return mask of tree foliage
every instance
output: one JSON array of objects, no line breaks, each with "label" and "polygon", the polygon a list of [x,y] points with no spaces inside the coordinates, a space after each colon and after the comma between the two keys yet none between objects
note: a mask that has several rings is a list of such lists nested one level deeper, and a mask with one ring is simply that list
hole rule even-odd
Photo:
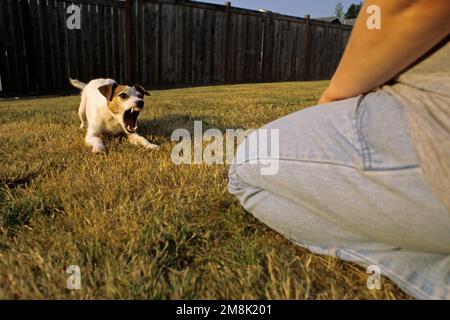
[{"label": "tree foliage", "polygon": [[362,6],[362,5],[361,1],[359,4],[352,3],[347,10],[347,11],[344,16],[345,16],[345,19],[354,19],[357,17]]}]

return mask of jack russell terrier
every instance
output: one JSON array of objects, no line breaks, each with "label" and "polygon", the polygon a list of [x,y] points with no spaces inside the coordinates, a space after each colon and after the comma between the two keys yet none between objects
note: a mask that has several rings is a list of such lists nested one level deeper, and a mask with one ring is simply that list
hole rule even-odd
[{"label": "jack russell terrier", "polygon": [[80,107],[78,112],[81,122],[80,128],[87,128],[87,134],[85,140],[86,144],[91,147],[93,153],[106,153],[106,148],[101,138],[103,136],[112,136],[125,134],[131,143],[137,145],[141,145],[148,150],[156,150],[160,147],[151,143],[148,140],[136,133],[138,126],[137,118],[144,107],[144,95],[150,96],[149,92],[139,85],[130,86],[124,85],[119,85],[115,80],[109,79],[95,79],[86,84],[77,80],[69,79],[72,86],[82,90]]}]

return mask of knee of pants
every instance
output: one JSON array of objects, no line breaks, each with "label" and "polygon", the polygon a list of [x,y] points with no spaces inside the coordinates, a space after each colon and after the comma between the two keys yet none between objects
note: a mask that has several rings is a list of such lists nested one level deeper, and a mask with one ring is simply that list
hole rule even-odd
[{"label": "knee of pants", "polygon": [[244,180],[242,174],[246,169],[246,165],[239,165],[233,164],[230,168],[229,173],[228,188],[229,192],[237,198],[242,206],[247,210],[249,210],[252,196],[256,193],[261,189],[251,185]]},{"label": "knee of pants", "polygon": [[237,197],[243,207],[248,211],[251,209],[254,195],[262,190],[262,188],[258,186],[258,182],[260,169],[260,165],[257,163],[249,163],[249,159],[257,160],[257,155],[246,152],[246,143],[248,146],[248,138],[246,138],[239,146],[236,153],[236,156],[233,163],[230,167],[228,177],[228,189],[231,194]]},{"label": "knee of pants", "polygon": [[278,131],[274,133],[263,127],[249,134],[237,148],[235,159],[229,170],[229,181],[228,186],[229,192],[237,197],[244,208],[248,211],[251,206],[252,196],[262,190],[261,186],[263,177],[269,175],[276,175],[279,168],[279,138]]}]

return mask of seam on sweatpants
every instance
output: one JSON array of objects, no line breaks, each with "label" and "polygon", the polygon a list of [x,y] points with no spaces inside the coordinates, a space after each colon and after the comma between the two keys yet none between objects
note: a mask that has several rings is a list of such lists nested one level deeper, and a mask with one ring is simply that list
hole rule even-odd
[{"label": "seam on sweatpants", "polygon": [[365,141],[362,129],[363,127],[362,122],[363,118],[366,113],[366,107],[364,104],[364,99],[367,95],[363,95],[357,103],[356,111],[355,128],[355,133],[361,146],[362,157],[363,161],[363,170],[372,170],[372,162],[371,157],[370,150],[366,141]]},{"label": "seam on sweatpants", "polygon": [[[294,162],[315,164],[322,165],[320,164],[327,165],[332,165],[350,168],[362,173],[367,172],[376,172],[409,170],[410,169],[420,168],[420,166],[416,164],[409,165],[401,167],[389,168],[384,168],[362,169],[354,165],[347,164],[338,162],[315,160],[306,159],[292,158],[281,157],[276,160],[283,161]],[[261,157],[257,158],[253,158],[247,159],[243,162],[236,164],[232,165],[237,168],[242,165],[259,165],[257,164],[250,164],[249,161],[270,160],[274,160],[273,158],[267,157]]]}]

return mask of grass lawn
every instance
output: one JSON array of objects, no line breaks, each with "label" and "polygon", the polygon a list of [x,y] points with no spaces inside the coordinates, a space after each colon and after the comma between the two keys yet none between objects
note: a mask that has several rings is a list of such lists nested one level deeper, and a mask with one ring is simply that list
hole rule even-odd
[{"label": "grass lawn", "polygon": [[[201,299],[405,299],[409,298],[384,277],[381,290],[368,290],[366,286],[367,275],[362,267],[331,258],[312,254],[295,246],[245,212],[227,191],[227,165],[173,165],[170,155],[175,142],[170,141],[171,132],[178,128],[193,129],[193,120],[203,120],[203,128],[256,128],[279,117],[314,104],[327,83],[323,82],[291,83],[222,86],[156,91],[146,101],[146,109],[140,117],[140,130],[151,142],[163,145],[160,151],[148,152],[117,137],[106,142],[109,151],[106,156],[93,155],[83,142],[84,131],[80,130],[77,112],[79,96],[0,101],[0,298],[60,298]],[[66,269],[70,264],[81,267],[82,290],[68,290]]]}]

